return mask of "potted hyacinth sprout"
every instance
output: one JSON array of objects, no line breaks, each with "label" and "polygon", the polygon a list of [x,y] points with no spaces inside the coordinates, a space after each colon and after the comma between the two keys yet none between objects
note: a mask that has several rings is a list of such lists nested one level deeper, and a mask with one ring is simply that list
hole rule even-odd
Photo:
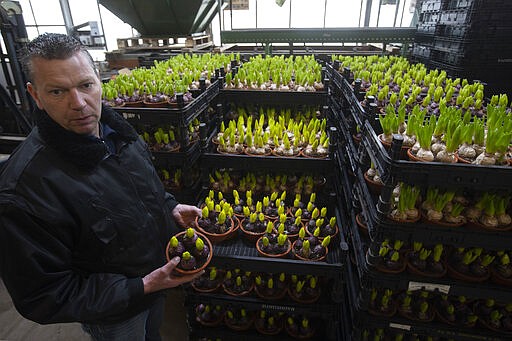
[{"label": "potted hyacinth sprout", "polygon": [[394,202],[398,201],[395,207],[388,216],[391,219],[398,222],[414,222],[419,220],[421,216],[419,211],[416,207],[416,203],[420,193],[420,190],[414,186],[411,186],[404,183],[400,184],[398,200],[396,198]]},{"label": "potted hyacinth sprout", "polygon": [[212,256],[212,247],[210,241],[202,234],[191,228],[189,228],[171,237],[166,249],[166,256],[168,261],[176,257],[180,257],[180,261],[175,269],[178,273],[189,274],[198,272],[204,269],[210,263]]},{"label": "potted hyacinth sprout", "polygon": [[282,258],[287,256],[290,251],[292,246],[291,242],[286,234],[282,233],[274,233],[274,228],[272,222],[268,222],[266,233],[261,237],[257,240],[256,245],[257,250],[260,255],[267,257],[278,258]]},{"label": "potted hyacinth sprout", "polygon": [[316,276],[308,275],[304,277],[299,277],[296,275],[292,275],[290,279],[290,283],[288,287],[288,294],[290,298],[297,302],[302,303],[312,303],[318,300],[321,294],[321,288],[318,284],[319,278]]}]

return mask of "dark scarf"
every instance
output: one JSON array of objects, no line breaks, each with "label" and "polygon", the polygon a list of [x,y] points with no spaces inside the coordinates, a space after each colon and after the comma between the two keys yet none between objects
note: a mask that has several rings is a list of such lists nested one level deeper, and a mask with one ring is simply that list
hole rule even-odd
[{"label": "dark scarf", "polygon": [[[68,131],[51,119],[45,111],[37,109],[35,111],[36,123],[41,137],[46,144],[57,151],[62,157],[83,170],[92,170],[103,158],[107,152],[107,146],[99,139],[95,139]],[[101,122],[105,123],[118,133],[121,140],[128,142],[137,140],[138,135],[134,128],[120,115],[109,107],[103,106],[101,116]]]}]

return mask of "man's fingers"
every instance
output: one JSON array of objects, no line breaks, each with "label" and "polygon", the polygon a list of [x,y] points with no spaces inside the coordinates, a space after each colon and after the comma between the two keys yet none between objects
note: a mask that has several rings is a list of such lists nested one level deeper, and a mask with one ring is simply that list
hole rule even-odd
[{"label": "man's fingers", "polygon": [[189,275],[179,276],[173,277],[173,280],[179,285],[193,281],[196,278],[201,276],[205,271],[203,270],[199,272],[194,274]]},{"label": "man's fingers", "polygon": [[166,264],[165,264],[163,268],[170,274],[179,263],[180,261],[180,257],[177,257],[177,256],[173,258]]}]

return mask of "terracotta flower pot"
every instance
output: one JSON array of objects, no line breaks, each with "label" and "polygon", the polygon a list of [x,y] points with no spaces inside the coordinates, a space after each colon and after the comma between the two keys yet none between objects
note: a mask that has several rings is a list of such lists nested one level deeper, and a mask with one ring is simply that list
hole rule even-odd
[{"label": "terracotta flower pot", "polygon": [[218,291],[221,286],[223,282],[224,271],[220,270],[217,270],[217,275],[214,281],[210,281],[209,277],[211,272],[206,269],[205,273],[198,278],[191,282],[191,285],[195,291],[202,293],[210,293]]},{"label": "terracotta flower pot", "polygon": [[292,248],[291,240],[287,239],[286,240],[285,244],[286,246],[286,251],[276,254],[269,253],[263,250],[262,248],[262,244],[263,236],[256,241],[256,246],[258,254],[261,256],[273,258],[286,258],[290,252]]},{"label": "terracotta flower pot", "polygon": [[[339,232],[338,224],[337,223],[334,227],[334,233],[330,235],[331,240],[335,239],[338,236]],[[312,232],[309,227],[305,229],[307,230],[306,231],[309,236],[313,236],[314,234],[314,229]],[[322,234],[318,236],[318,239],[321,241],[327,236]],[[322,230],[321,227],[320,229]]]},{"label": "terracotta flower pot", "polygon": [[212,313],[211,319],[205,319],[201,317],[204,311],[204,305],[200,304],[198,305],[197,305],[195,309],[196,317],[196,321],[198,322],[202,325],[208,327],[213,327],[218,326],[223,322],[224,316],[224,311],[217,313],[212,312],[211,315]]},{"label": "terracotta flower pot", "polygon": [[258,318],[256,318],[254,322],[254,326],[258,333],[265,335],[271,336],[279,334],[282,331],[283,327],[283,323],[282,319],[277,316],[275,316],[274,325],[270,328],[267,324],[266,319]]},{"label": "terracotta flower pot", "polygon": [[227,314],[225,314],[224,319],[224,324],[229,328],[232,330],[237,331],[245,331],[250,329],[253,325],[256,315],[255,317],[255,312],[250,312],[249,310],[246,314],[246,318],[244,321],[240,321],[242,320],[236,318],[230,319],[228,318]]},{"label": "terracotta flower pot", "polygon": [[421,213],[421,217],[423,221],[428,222],[426,223],[439,226],[450,227],[460,227],[466,224],[466,221],[462,221],[458,223],[455,223],[447,222],[441,219],[441,220],[434,221],[436,220],[429,220],[425,212],[423,210]]},{"label": "terracotta flower pot", "polygon": [[318,257],[311,258],[307,258],[303,256],[296,250],[296,246],[297,240],[293,243],[292,249],[293,257],[300,260],[312,262],[325,261],[326,258],[328,253],[328,247],[325,247],[325,252],[322,256]]},{"label": "terracotta flower pot", "polygon": [[124,107],[143,107],[144,105],[143,101],[141,100],[137,101],[132,101],[134,102],[125,101],[124,103]]},{"label": "terracotta flower pot", "polygon": [[255,242],[266,233],[264,229],[262,232],[256,232],[250,231],[245,229],[246,218],[242,218],[240,221],[239,225],[241,232],[242,230],[242,235],[247,241],[251,242]]},{"label": "terracotta flower pot", "polygon": [[240,296],[246,296],[250,294],[253,290],[255,285],[253,280],[247,287],[242,290],[237,290],[232,287],[228,286],[224,283],[222,285],[223,289],[225,293],[231,296],[239,297]]},{"label": "terracotta flower pot", "polygon": [[294,301],[303,304],[311,304],[317,302],[321,295],[321,290],[317,285],[315,294],[313,295],[307,294],[304,288],[299,296],[299,294],[293,287],[293,284],[290,283],[290,284],[287,291],[289,297]]},{"label": "terracotta flower pot", "polygon": [[380,194],[382,189],[384,185],[383,183],[375,181],[368,176],[366,171],[365,173],[364,171],[363,176],[364,178],[369,190],[373,193],[376,194]]},{"label": "terracotta flower pot", "polygon": [[310,327],[308,331],[304,333],[302,333],[298,330],[292,330],[291,326],[285,321],[284,323],[285,327],[284,326],[286,333],[294,339],[303,339],[301,340],[310,339],[315,335],[315,328]]},{"label": "terracotta flower pot", "polygon": [[167,108],[169,105],[167,100],[165,100],[157,102],[153,102],[145,100],[144,99],[143,103],[145,107],[152,108]]},{"label": "terracotta flower pot", "polygon": [[357,225],[360,231],[364,233],[364,234],[368,236],[369,232],[368,231],[368,227],[364,218],[362,214],[360,213],[358,213],[355,218],[356,220]]},{"label": "terracotta flower pot", "polygon": [[230,222],[230,226],[231,226],[226,232],[222,233],[212,233],[205,230],[199,226],[198,221],[201,217],[196,217],[195,221],[196,227],[196,229],[200,231],[203,234],[213,243],[219,243],[230,239],[235,237],[239,227],[239,224],[235,225],[235,220],[232,218],[227,218]]},{"label": "terracotta flower pot", "polygon": [[[205,235],[201,233],[196,231],[197,236],[201,238],[205,244],[209,249],[209,253],[207,258],[200,263],[198,262],[197,266],[193,269],[189,270],[185,270],[177,266],[173,269],[178,273],[184,275],[194,274],[203,270],[208,266],[212,258],[213,254],[213,247],[210,241]],[[175,235],[178,240],[181,241],[181,239],[186,233],[186,231],[182,231]],[[169,241],[166,248],[166,258],[169,263],[170,260],[169,253],[170,243]]]},{"label": "terracotta flower pot", "polygon": [[487,272],[485,276],[479,276],[479,277],[472,275],[463,273],[458,271],[451,265],[449,261],[447,263],[447,272],[450,277],[454,279],[463,281],[468,282],[476,283],[485,282],[490,276],[490,271]]}]

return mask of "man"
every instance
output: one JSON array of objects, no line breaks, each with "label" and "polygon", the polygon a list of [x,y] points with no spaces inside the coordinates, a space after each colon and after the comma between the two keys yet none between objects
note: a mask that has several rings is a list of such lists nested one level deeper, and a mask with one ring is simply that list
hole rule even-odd
[{"label": "man", "polygon": [[44,34],[31,41],[22,55],[22,62],[29,81],[26,87],[38,106],[35,112],[36,127],[12,155],[0,174],[0,274],[18,311],[25,317],[39,323],[78,322],[97,340],[142,340],[159,339],[159,330],[163,309],[163,289],[175,287],[192,280],[195,276],[177,277],[172,273],[180,258],[165,262],[165,247],[170,236],[177,232],[175,222],[183,227],[191,225],[195,217],[201,213],[197,207],[180,204],[163,187],[151,162],[147,147],[132,127],[110,108],[101,106],[101,84],[91,56],[75,39],[59,34]]}]

